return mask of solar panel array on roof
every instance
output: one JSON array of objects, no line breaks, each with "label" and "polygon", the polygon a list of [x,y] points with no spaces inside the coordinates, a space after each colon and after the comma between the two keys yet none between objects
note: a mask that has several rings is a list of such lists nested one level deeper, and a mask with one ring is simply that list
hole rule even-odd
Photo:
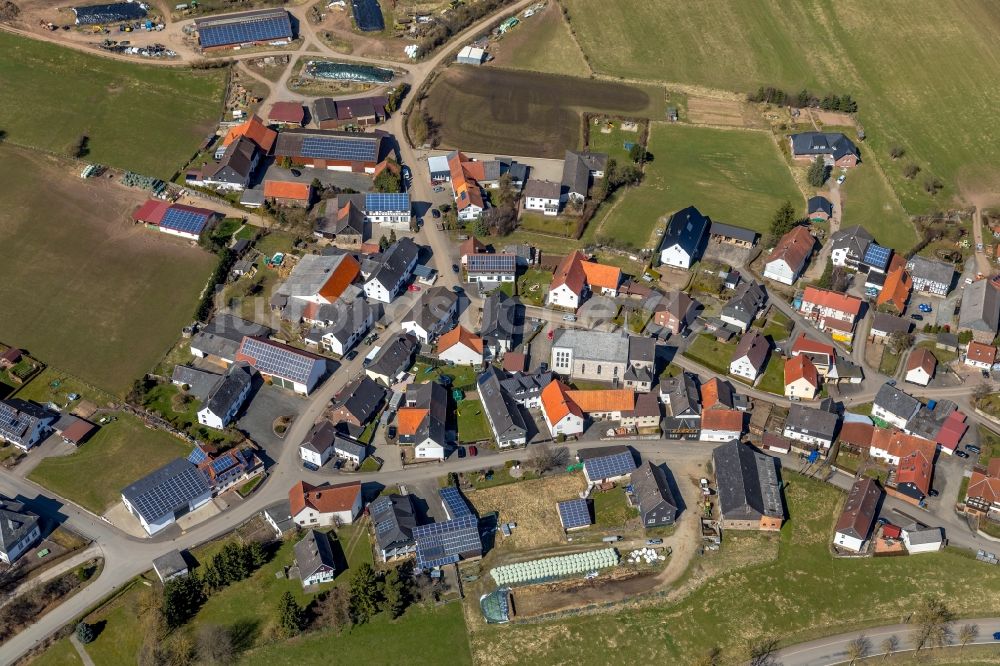
[{"label": "solar panel array on roof", "polygon": [[291,350],[254,338],[247,337],[244,341],[241,348],[242,353],[254,359],[254,366],[260,373],[281,377],[295,382],[306,383],[317,360],[309,356],[298,354]]},{"label": "solar panel array on roof", "polygon": [[359,30],[368,32],[381,31],[385,29],[384,19],[379,4],[377,0],[352,0],[352,8],[355,21]]},{"label": "solar panel array on roof", "polygon": [[232,45],[255,42],[265,42],[291,38],[293,34],[288,13],[284,15],[238,21],[224,24],[199,26],[198,31],[199,45],[203,48]]},{"label": "solar panel array on roof", "polygon": [[172,207],[164,215],[160,225],[161,228],[171,229],[183,233],[199,235],[205,227],[209,218],[208,214]]},{"label": "solar panel array on roof", "polygon": [[891,250],[880,246],[875,243],[870,243],[864,255],[864,263],[879,268],[885,268],[888,264],[891,252]]},{"label": "solar panel array on roof", "polygon": [[584,499],[573,499],[560,502],[557,505],[561,523],[565,530],[589,526],[592,523],[588,502]]},{"label": "solar panel array on roof", "polygon": [[237,464],[236,460],[232,456],[226,455],[217,459],[211,463],[211,468],[216,475],[219,475],[223,474]]},{"label": "solar panel array on roof", "polygon": [[410,211],[410,198],[408,193],[367,193],[365,196],[365,209],[367,213],[383,211]]},{"label": "solar panel array on roof", "polygon": [[463,554],[482,554],[482,542],[478,528],[478,518],[470,513],[452,520],[414,527],[413,534],[417,547],[417,567],[423,569],[431,569],[458,562]]},{"label": "solar panel array on roof", "polygon": [[187,458],[188,461],[196,465],[208,459],[207,453],[199,446],[195,446]]},{"label": "solar panel array on roof", "polygon": [[592,481],[618,477],[627,475],[636,469],[634,459],[630,451],[624,451],[620,453],[589,459],[584,462],[584,467],[587,477]]},{"label": "solar panel array on roof", "polygon": [[509,254],[474,254],[467,257],[467,269],[469,273],[514,273],[516,270],[516,256]]},{"label": "solar panel array on roof", "polygon": [[448,517],[452,519],[473,514],[465,499],[461,494],[458,489],[453,486],[448,486],[439,490],[440,496]]},{"label": "solar panel array on roof", "polygon": [[303,138],[301,151],[302,157],[350,161],[369,162],[377,162],[376,148],[377,144],[376,139],[368,138],[355,138],[320,136],[309,136]]},{"label": "solar panel array on roof", "polygon": [[209,493],[210,489],[206,478],[199,469],[182,459],[177,459],[126,488],[122,494],[139,514],[148,522],[156,521],[186,506],[193,500]]}]

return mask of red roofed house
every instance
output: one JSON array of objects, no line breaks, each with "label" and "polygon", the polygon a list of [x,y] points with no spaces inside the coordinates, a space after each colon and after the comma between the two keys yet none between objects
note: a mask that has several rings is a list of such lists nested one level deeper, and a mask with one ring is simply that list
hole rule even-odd
[{"label": "red roofed house", "polygon": [[895,485],[889,485],[889,494],[914,504],[920,504],[930,491],[934,465],[933,456],[928,457],[927,453],[920,449],[915,449],[902,457],[895,471]]},{"label": "red roofed house", "polygon": [[995,520],[1000,520],[1000,458],[991,459],[987,468],[975,467],[972,472],[965,500],[967,512],[976,515],[986,515]]},{"label": "red roofed house", "polygon": [[485,245],[474,236],[470,236],[467,240],[463,241],[459,246],[459,251],[462,265],[466,265],[468,256],[486,253],[488,250],[486,245]]},{"label": "red roofed house", "polygon": [[450,175],[450,180],[455,198],[458,218],[465,221],[477,219],[485,209],[485,205],[479,181],[485,178],[485,172],[482,164],[471,160],[458,150],[448,155],[447,159]]},{"label": "red roofed house", "polygon": [[477,366],[483,364],[483,354],[484,346],[482,338],[476,335],[459,325],[439,337],[437,345],[437,355],[440,360],[447,361],[456,365],[470,365]]},{"label": "red roofed house", "polygon": [[291,488],[288,495],[292,520],[298,525],[305,528],[333,526],[343,524],[351,524],[361,511],[362,505],[361,483],[357,481],[334,485],[313,486],[301,480]]},{"label": "red roofed house", "polygon": [[801,354],[787,361],[784,367],[785,397],[810,400],[814,399],[819,390],[819,376],[817,369],[808,356]]},{"label": "red roofed house", "polygon": [[886,276],[885,281],[876,301],[877,306],[887,305],[893,308],[897,313],[904,313],[912,288],[913,282],[904,264],[892,267]]},{"label": "red roofed house", "polygon": [[829,330],[834,340],[849,343],[853,340],[853,328],[861,311],[862,303],[860,299],[835,292],[810,286],[805,289],[799,310],[804,316],[814,321],[821,330]]},{"label": "red roofed house", "polygon": [[271,151],[277,138],[277,132],[267,127],[258,116],[253,115],[245,122],[241,124],[230,128],[223,140],[223,145],[228,147],[232,143],[240,137],[244,136],[251,140],[264,154],[269,154]]},{"label": "red roofed house", "polygon": [[7,369],[12,367],[19,363],[22,357],[22,351],[12,346],[0,355],[0,369]]},{"label": "red roofed house", "polygon": [[796,226],[779,240],[766,261],[763,277],[788,285],[792,285],[802,273],[815,247],[815,239],[804,226]]},{"label": "red roofed house", "polygon": [[956,409],[948,415],[941,427],[936,436],[936,441],[938,449],[949,455],[953,454],[958,445],[968,429],[967,419],[966,415]]},{"label": "red roofed house", "polygon": [[722,409],[715,409],[702,412],[701,427],[701,441],[726,442],[735,439],[739,439],[743,431],[743,413],[736,410]]},{"label": "red roofed house", "polygon": [[964,361],[965,365],[988,371],[996,361],[997,349],[993,346],[974,341],[970,341],[968,345]]},{"label": "red roofed house", "polygon": [[856,453],[868,452],[870,450],[875,429],[872,424],[860,422],[844,422],[837,436],[842,448],[847,448]]},{"label": "red roofed house", "polygon": [[882,490],[874,479],[865,477],[856,481],[849,492],[844,508],[837,522],[835,529],[834,543],[836,547],[856,552],[861,552],[875,522],[882,497]]},{"label": "red roofed house", "polygon": [[800,333],[799,337],[795,340],[791,349],[791,353],[792,357],[803,355],[807,356],[814,365],[820,376],[826,377],[833,367],[836,360],[836,352],[833,346],[825,343],[819,342],[807,337],[805,333]]},{"label": "red roofed house", "polygon": [[905,381],[911,383],[923,386],[927,386],[934,375],[936,369],[937,361],[934,355],[927,348],[916,348],[911,351],[908,358],[905,370]]},{"label": "red roofed house", "polygon": [[579,308],[588,293],[592,292],[616,297],[621,280],[621,270],[615,267],[603,265],[588,260],[584,254],[577,250],[566,256],[559,265],[550,284],[546,300],[547,304],[575,310]]},{"label": "red roofed house", "polygon": [[264,197],[273,203],[283,205],[308,206],[312,197],[312,188],[310,183],[273,180],[264,180]]},{"label": "red roofed house", "polygon": [[577,435],[582,433],[584,429],[584,414],[581,408],[569,398],[567,388],[561,381],[555,380],[548,383],[541,393],[541,404],[543,417],[552,437]]},{"label": "red roofed house", "polygon": [[305,109],[300,103],[294,102],[275,102],[271,107],[268,116],[268,121],[273,124],[279,124],[289,126],[302,126],[305,119]]},{"label": "red roofed house", "polygon": [[567,398],[578,407],[585,414],[594,419],[621,420],[623,413],[631,413],[635,407],[635,392],[625,389],[610,389],[600,390],[570,390],[566,391]]}]

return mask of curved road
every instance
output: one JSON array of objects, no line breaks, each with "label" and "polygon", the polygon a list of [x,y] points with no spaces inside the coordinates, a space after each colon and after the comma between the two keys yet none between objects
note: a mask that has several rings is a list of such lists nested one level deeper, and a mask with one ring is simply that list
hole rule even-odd
[{"label": "curved road", "polygon": [[[885,640],[895,638],[898,643],[893,653],[908,652],[917,649],[912,636],[916,626],[909,624],[899,624],[869,629],[811,641],[782,649],[774,654],[774,663],[784,666],[830,666],[852,662],[849,652],[851,643],[863,635],[868,640],[869,648],[865,656],[874,657],[886,654],[882,644]],[[953,638],[950,650],[961,649],[957,642],[957,634],[961,625],[972,624],[978,627],[978,636],[967,645],[1000,645],[993,637],[994,632],[1000,632],[1000,618],[983,618],[979,619],[960,620],[952,623]]]}]

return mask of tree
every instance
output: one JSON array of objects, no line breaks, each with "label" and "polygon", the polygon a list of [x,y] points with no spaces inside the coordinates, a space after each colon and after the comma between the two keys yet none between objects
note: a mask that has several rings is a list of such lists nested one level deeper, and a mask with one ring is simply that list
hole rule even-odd
[{"label": "tree", "polygon": [[235,650],[233,645],[232,636],[228,629],[219,625],[209,624],[200,627],[197,636],[196,642],[199,661],[207,665],[216,664],[229,664],[233,659]]},{"label": "tree", "polygon": [[773,242],[779,239],[791,230],[795,226],[797,222],[794,209],[790,201],[785,201],[774,214],[770,227],[770,234]]},{"label": "tree", "polygon": [[896,160],[904,156],[905,154],[905,149],[897,144],[890,147],[889,152],[891,159]]},{"label": "tree", "polygon": [[384,594],[383,607],[390,615],[393,620],[403,614],[409,602],[409,593],[406,582],[400,572],[399,568],[394,568],[385,576],[384,585]]},{"label": "tree", "polygon": [[279,602],[278,609],[278,627],[280,632],[286,637],[290,637],[299,634],[303,628],[304,620],[304,611],[298,604],[290,591],[286,591]]},{"label": "tree", "polygon": [[533,452],[527,463],[528,467],[540,476],[546,472],[559,466],[560,460],[564,458],[565,449],[552,447],[550,444],[544,443],[533,448]]},{"label": "tree", "polygon": [[[391,168],[386,168],[374,178],[373,185],[374,192],[393,193],[401,191],[401,180],[399,175],[393,172]],[[395,161],[389,163],[395,165]]]},{"label": "tree", "polygon": [[163,587],[162,614],[168,628],[173,629],[181,626],[197,613],[205,599],[204,587],[197,575],[194,573],[169,580]]},{"label": "tree", "polygon": [[349,627],[353,622],[351,614],[351,604],[350,595],[344,587],[336,587],[331,589],[317,601],[316,610],[316,617],[322,626],[339,630],[345,627]]},{"label": "tree", "polygon": [[637,142],[633,144],[629,150],[629,156],[632,161],[637,164],[640,164],[645,161],[646,153],[644,146],[640,143]]},{"label": "tree", "polygon": [[895,331],[888,336],[888,344],[893,354],[898,355],[903,352],[903,351],[912,347],[916,338],[910,333],[902,331]]},{"label": "tree", "polygon": [[356,571],[350,587],[352,616],[357,623],[362,624],[366,623],[378,612],[381,593],[376,573],[370,563],[363,563]]},{"label": "tree", "polygon": [[490,234],[502,236],[512,233],[515,229],[517,225],[517,214],[515,209],[511,206],[501,206],[488,209],[484,212],[482,218]]},{"label": "tree", "polygon": [[389,238],[390,245],[394,244],[398,241],[397,237],[396,230],[391,228]]},{"label": "tree", "polygon": [[378,243],[380,251],[383,252],[388,249],[390,245],[389,241],[384,234],[379,239]]},{"label": "tree", "polygon": [[923,182],[923,188],[928,194],[935,195],[944,187],[943,183],[937,178],[932,176],[927,176]]},{"label": "tree", "polygon": [[817,156],[811,164],[807,173],[807,180],[810,185],[817,188],[822,186],[828,178],[828,168],[825,163],[822,156]]},{"label": "tree", "polygon": [[778,643],[777,639],[759,639],[751,642],[748,647],[748,661],[750,666],[775,666],[776,662],[774,656]]},{"label": "tree", "polygon": [[68,146],[67,152],[71,157],[78,158],[82,158],[89,154],[89,136],[85,135],[81,135],[78,139]]},{"label": "tree", "polygon": [[917,165],[913,163],[909,163],[904,167],[902,171],[903,175],[906,179],[911,180],[920,172],[921,168]]},{"label": "tree", "polygon": [[280,168],[286,169],[290,169],[292,165],[292,161],[290,156],[282,156],[278,158],[277,163]]},{"label": "tree", "polygon": [[982,402],[991,395],[991,386],[986,382],[982,382],[973,390],[973,396],[976,403]]},{"label": "tree", "polygon": [[881,642],[880,648],[883,655],[883,660],[893,655],[898,647],[899,639],[894,635],[888,637]]},{"label": "tree", "polygon": [[85,622],[79,622],[76,627],[76,636],[79,642],[86,645],[92,642],[96,638],[94,631],[93,626]]},{"label": "tree", "polygon": [[969,643],[976,639],[979,633],[978,625],[970,623],[962,625],[958,633],[958,639],[961,645],[960,651],[964,651],[964,647]]},{"label": "tree", "polygon": [[509,173],[504,173],[499,180],[497,194],[497,202],[500,207],[509,207],[513,208],[517,198],[517,192],[513,186],[513,182]]},{"label": "tree", "polygon": [[824,289],[830,289],[832,285],[833,266],[832,261],[828,259],[827,263],[822,274],[817,282],[817,287]]},{"label": "tree", "polygon": [[955,618],[953,613],[942,600],[931,596],[925,596],[915,614],[914,623],[916,627],[914,631],[914,642],[918,652],[925,647],[939,647],[947,644],[951,635],[950,623]]},{"label": "tree", "polygon": [[853,666],[857,660],[865,657],[869,654],[871,647],[871,643],[869,639],[862,634],[849,643],[847,649],[847,653],[851,660],[850,663]]},{"label": "tree", "polygon": [[489,227],[487,222],[482,215],[474,221],[472,229],[473,235],[483,237],[489,234]]}]

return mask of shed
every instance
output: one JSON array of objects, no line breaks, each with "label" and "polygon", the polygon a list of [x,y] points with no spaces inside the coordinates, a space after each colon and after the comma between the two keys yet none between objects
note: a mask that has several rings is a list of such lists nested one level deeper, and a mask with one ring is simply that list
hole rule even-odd
[{"label": "shed", "polygon": [[189,570],[188,565],[182,554],[179,550],[174,549],[163,555],[153,560],[153,568],[161,582],[165,583],[174,578],[188,574]]}]

